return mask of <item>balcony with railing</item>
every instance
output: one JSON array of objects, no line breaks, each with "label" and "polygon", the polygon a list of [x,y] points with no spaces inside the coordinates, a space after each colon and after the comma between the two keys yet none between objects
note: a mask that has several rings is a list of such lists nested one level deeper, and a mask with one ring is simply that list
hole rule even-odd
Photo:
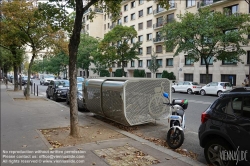
[{"label": "balcony with railing", "polygon": [[208,6],[215,6],[220,5],[231,1],[229,0],[201,0],[201,1],[197,3],[197,7],[200,8]]},{"label": "balcony with railing", "polygon": [[[96,8],[95,7],[94,12],[99,13],[103,13],[103,10],[98,8]],[[93,9],[90,8],[83,13],[85,14],[91,12]]]},{"label": "balcony with railing", "polygon": [[174,10],[177,9],[177,4],[175,3],[171,3],[168,10],[164,8],[158,8],[153,11],[153,14],[156,15],[163,13],[165,13],[169,11],[169,12]]},{"label": "balcony with railing", "polygon": [[153,42],[156,43],[160,43],[165,41],[165,38],[161,37],[155,37],[157,38],[153,38]]}]

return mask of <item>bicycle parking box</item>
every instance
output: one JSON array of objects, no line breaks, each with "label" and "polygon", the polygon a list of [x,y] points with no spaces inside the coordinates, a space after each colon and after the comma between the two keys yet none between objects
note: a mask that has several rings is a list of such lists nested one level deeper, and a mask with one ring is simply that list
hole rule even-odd
[{"label": "bicycle parking box", "polygon": [[151,122],[165,114],[170,112],[170,108],[167,107],[163,104],[167,99],[163,97],[163,92],[169,93],[169,98],[171,102],[171,81],[165,78],[138,78],[116,77],[112,78],[104,77],[105,78],[86,79],[83,83],[83,91],[87,109],[91,112],[116,122],[127,126],[131,126]]}]

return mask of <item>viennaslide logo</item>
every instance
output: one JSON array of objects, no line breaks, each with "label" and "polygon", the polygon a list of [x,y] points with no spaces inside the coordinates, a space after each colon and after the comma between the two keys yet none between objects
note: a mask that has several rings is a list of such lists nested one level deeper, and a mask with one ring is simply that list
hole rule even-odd
[{"label": "viennaslide logo", "polygon": [[247,161],[247,156],[248,150],[244,150],[244,151],[239,150],[239,148],[238,146],[236,151],[230,150],[224,150],[220,151],[220,156],[221,160],[227,161],[231,160],[236,161],[236,165],[237,165],[239,161]]}]

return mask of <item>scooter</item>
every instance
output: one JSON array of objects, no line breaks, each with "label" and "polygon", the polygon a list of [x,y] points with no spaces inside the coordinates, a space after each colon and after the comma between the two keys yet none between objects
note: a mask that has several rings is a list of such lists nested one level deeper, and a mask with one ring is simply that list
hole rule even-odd
[{"label": "scooter", "polygon": [[173,108],[170,110],[172,110],[171,114],[168,118],[168,123],[170,127],[170,128],[167,133],[167,137],[166,141],[169,147],[173,149],[177,149],[178,148],[183,144],[184,140],[184,131],[183,131],[185,128],[185,109],[187,109],[188,105],[188,100],[184,99],[173,99],[171,104],[170,102],[168,93],[164,92],[163,95],[164,97],[168,99],[168,103],[162,103]]}]

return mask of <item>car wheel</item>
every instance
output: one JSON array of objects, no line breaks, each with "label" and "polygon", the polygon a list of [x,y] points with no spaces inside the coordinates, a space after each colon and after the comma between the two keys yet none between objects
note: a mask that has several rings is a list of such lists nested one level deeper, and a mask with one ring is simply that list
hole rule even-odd
[{"label": "car wheel", "polygon": [[171,89],[172,93],[175,93],[175,89],[173,88]]},{"label": "car wheel", "polygon": [[188,94],[192,94],[192,90],[190,89],[188,89],[187,92]]},{"label": "car wheel", "polygon": [[57,96],[55,95],[57,94],[53,94],[53,100],[57,102],[58,100]]},{"label": "car wheel", "polygon": [[46,91],[46,96],[49,100],[50,98],[50,97]]},{"label": "car wheel", "polygon": [[224,141],[220,139],[214,139],[210,141],[205,145],[204,151],[204,155],[206,160],[208,164],[214,165],[218,165],[231,166],[235,165],[235,162],[232,160],[223,160],[222,156],[221,158],[221,153],[223,153],[223,151],[229,151],[233,149]]},{"label": "car wheel", "polygon": [[201,90],[200,93],[203,97],[206,93],[205,90]]},{"label": "car wheel", "polygon": [[222,92],[223,91],[219,91],[218,90],[217,95],[219,98],[220,96]]}]

